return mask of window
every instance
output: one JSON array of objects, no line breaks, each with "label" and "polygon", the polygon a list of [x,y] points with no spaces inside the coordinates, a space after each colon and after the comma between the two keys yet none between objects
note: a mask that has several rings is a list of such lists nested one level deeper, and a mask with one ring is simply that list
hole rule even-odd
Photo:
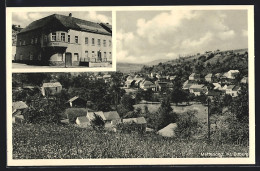
[{"label": "window", "polygon": [[88,37],[85,37],[85,44],[88,44]]},{"label": "window", "polygon": [[113,57],[112,56],[111,52],[109,52],[109,58]]},{"label": "window", "polygon": [[98,40],[98,46],[102,45],[101,44],[101,40],[99,38]]},{"label": "window", "polygon": [[34,42],[34,38],[31,39],[31,44],[35,43]]},{"label": "window", "polygon": [[108,57],[106,56],[106,52],[104,52],[104,58]]},{"label": "window", "polygon": [[85,57],[88,57],[88,51],[85,51]]},{"label": "window", "polygon": [[68,35],[68,43],[70,43],[70,35]]},{"label": "window", "polygon": [[96,52],[92,51],[92,57],[95,57],[95,53]]},{"label": "window", "polygon": [[22,46],[22,40],[20,40],[19,43],[20,46]]},{"label": "window", "polygon": [[111,44],[111,40],[109,40],[109,46],[111,46],[112,42]]},{"label": "window", "polygon": [[51,39],[52,41],[56,41],[56,33],[52,33]]},{"label": "window", "polygon": [[106,40],[103,40],[103,46],[106,47]]},{"label": "window", "polygon": [[61,33],[61,41],[64,42],[65,42],[65,33]]},{"label": "window", "polygon": [[21,45],[25,45],[26,44],[25,40],[23,40],[23,44]]},{"label": "window", "polygon": [[74,53],[74,61],[79,61],[79,57],[78,53]]},{"label": "window", "polygon": [[75,43],[78,43],[78,36],[75,36]]},{"label": "window", "polygon": [[33,61],[33,54],[31,52],[29,57],[31,61],[32,59]]},{"label": "window", "polygon": [[95,45],[95,40],[96,39],[92,38],[92,45]]},{"label": "window", "polygon": [[35,42],[36,45],[38,43],[38,39],[36,37],[34,42]]}]

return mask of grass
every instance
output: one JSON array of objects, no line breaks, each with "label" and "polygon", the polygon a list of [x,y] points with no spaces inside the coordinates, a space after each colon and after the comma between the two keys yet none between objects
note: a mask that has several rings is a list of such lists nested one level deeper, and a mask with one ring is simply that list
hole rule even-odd
[{"label": "grass", "polygon": [[231,155],[237,153],[248,154],[248,146],[238,146],[231,144],[208,144],[203,140],[185,140],[173,138],[165,138],[152,133],[141,135],[133,133],[134,134],[128,134],[108,132],[98,132],[94,130],[78,128],[72,125],[62,125],[46,124],[42,125],[34,124],[22,124],[24,125],[13,124],[13,159],[79,159],[102,158],[183,158],[187,157],[190,158],[211,157],[203,155],[210,153],[224,153],[224,157],[236,157]]},{"label": "grass", "polygon": [[[206,121],[207,117],[207,114],[208,110],[207,106],[205,106],[201,104],[193,104],[189,106],[181,106],[171,105],[171,108],[172,106],[174,112],[178,113],[182,113],[188,110],[197,110],[198,112],[199,113],[195,116],[201,121]],[[152,113],[157,112],[159,107],[160,107],[160,104],[138,104],[133,106],[136,108],[140,107],[143,111],[144,110],[144,106],[147,106],[149,111]]]}]

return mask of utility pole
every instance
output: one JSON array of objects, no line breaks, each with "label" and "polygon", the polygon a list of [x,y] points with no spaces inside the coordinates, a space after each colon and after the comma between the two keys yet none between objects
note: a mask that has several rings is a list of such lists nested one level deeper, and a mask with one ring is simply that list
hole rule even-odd
[{"label": "utility pole", "polygon": [[208,132],[208,142],[210,142],[210,99],[208,96],[208,113],[207,118]]}]

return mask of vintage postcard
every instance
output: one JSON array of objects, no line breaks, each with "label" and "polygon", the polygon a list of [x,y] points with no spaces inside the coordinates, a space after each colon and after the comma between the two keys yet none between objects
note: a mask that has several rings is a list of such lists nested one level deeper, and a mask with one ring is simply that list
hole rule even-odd
[{"label": "vintage postcard", "polygon": [[127,165],[198,165],[221,164],[255,164],[255,100],[254,41],[254,6],[236,6],[156,6],[116,7],[86,7],[58,8],[7,8],[7,138],[7,166],[50,166]]}]

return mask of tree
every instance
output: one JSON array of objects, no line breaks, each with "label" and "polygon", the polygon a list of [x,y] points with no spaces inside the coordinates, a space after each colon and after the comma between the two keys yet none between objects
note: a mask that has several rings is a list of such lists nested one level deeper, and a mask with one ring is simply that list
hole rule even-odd
[{"label": "tree", "polygon": [[160,129],[168,125],[168,124],[176,122],[177,118],[177,114],[173,112],[173,110],[170,103],[170,99],[168,98],[164,98],[162,102],[161,101],[161,106],[159,108],[157,114],[158,112],[159,117],[157,129]]},{"label": "tree", "polygon": [[135,100],[131,97],[131,95],[126,94],[124,95],[123,96],[121,100],[121,103],[125,109],[129,111],[133,111],[134,109],[133,105],[135,104]]},{"label": "tree", "polygon": [[189,138],[193,135],[194,135],[198,126],[198,118],[195,116],[198,112],[195,110],[188,110],[187,112],[182,114],[177,120],[177,124],[176,135],[177,133],[178,137],[185,138]]},{"label": "tree", "polygon": [[104,129],[105,123],[101,116],[100,116],[95,113],[94,112],[94,117],[90,122],[91,126],[95,129],[100,130]]},{"label": "tree", "polygon": [[242,85],[241,88],[240,93],[239,91],[238,96],[234,98],[232,103],[231,104],[231,113],[234,113],[236,116],[239,122],[244,123],[248,123],[249,119],[249,106],[248,89],[248,84],[244,84],[246,85]]}]

